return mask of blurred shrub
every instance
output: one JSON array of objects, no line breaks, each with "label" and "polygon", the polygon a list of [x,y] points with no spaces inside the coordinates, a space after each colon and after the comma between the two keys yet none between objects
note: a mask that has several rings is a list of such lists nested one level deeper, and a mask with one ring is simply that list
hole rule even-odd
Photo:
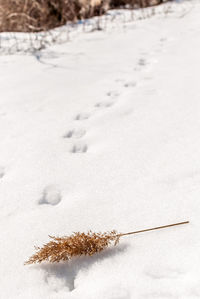
[{"label": "blurred shrub", "polygon": [[35,32],[48,30],[65,24],[68,22],[73,22],[77,20],[104,14],[109,8],[116,8],[124,6],[132,8],[141,7],[145,7],[162,3],[168,0],[0,0],[0,32]]}]

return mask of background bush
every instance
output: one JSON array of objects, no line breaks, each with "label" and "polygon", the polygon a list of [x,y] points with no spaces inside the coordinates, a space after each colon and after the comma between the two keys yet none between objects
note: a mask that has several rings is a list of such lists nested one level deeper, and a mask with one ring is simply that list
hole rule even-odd
[{"label": "background bush", "polygon": [[128,6],[132,8],[141,7],[145,7],[162,3],[168,0],[0,0],[0,32],[35,32],[48,30],[65,24],[68,22],[72,22],[78,20],[104,14],[109,8],[118,8],[124,6]]}]

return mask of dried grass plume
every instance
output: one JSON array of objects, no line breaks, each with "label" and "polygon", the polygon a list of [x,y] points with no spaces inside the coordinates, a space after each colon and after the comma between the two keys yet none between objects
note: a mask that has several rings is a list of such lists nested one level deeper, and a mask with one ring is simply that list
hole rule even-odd
[{"label": "dried grass plume", "polygon": [[25,265],[37,263],[40,263],[44,261],[54,262],[67,261],[76,256],[86,255],[91,256],[102,251],[110,245],[117,245],[119,241],[120,235],[118,235],[116,231],[114,231],[103,233],[94,233],[90,231],[87,234],[78,232],[73,233],[71,236],[60,237],[49,236],[52,240],[46,244],[42,247],[35,247],[36,253],[30,257],[28,261],[25,262]]},{"label": "dried grass plume", "polygon": [[29,258],[25,263],[25,265],[39,263],[46,261],[53,263],[63,261],[68,261],[74,257],[83,255],[87,256],[91,256],[102,251],[111,245],[116,246],[119,242],[120,237],[130,235],[161,229],[172,227],[179,225],[188,224],[190,221],[186,221],[182,222],[176,223],[135,231],[126,233],[119,234],[114,230],[110,232],[99,233],[95,233],[91,231],[87,233],[74,232],[71,236],[59,237],[49,236],[52,240],[46,244],[42,247],[35,247],[36,253]]}]

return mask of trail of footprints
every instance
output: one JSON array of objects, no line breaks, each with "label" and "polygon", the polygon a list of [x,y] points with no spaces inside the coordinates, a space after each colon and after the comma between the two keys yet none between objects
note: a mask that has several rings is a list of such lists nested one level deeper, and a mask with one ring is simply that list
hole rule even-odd
[{"label": "trail of footprints", "polygon": [[[92,114],[90,113],[85,112],[81,113],[77,113],[74,118],[74,122],[80,122],[80,126],[78,129],[76,123],[75,128],[73,128],[67,131],[63,136],[63,138],[73,140],[71,147],[69,151],[70,153],[75,154],[80,154],[87,153],[89,148],[87,143],[85,142],[83,138],[87,133],[87,131],[82,127],[84,123],[84,122],[88,121],[92,115],[96,113],[95,112],[110,108],[115,105],[116,101],[116,99],[120,96],[120,92],[116,90],[111,90],[106,93],[106,99],[103,100],[96,103],[93,108],[96,108],[94,109]],[[121,79],[116,79],[115,82],[122,85],[123,88],[134,88],[137,84],[137,82],[133,80],[129,81],[128,81]],[[144,67],[148,65],[148,61],[143,57],[140,57],[137,63],[138,66],[143,68]]]},{"label": "trail of footprints", "polygon": [[[92,115],[91,113],[77,113],[74,118],[74,122],[80,123],[80,128],[75,128],[73,128],[67,131],[66,132],[63,136],[63,138],[73,140],[73,142],[69,152],[73,154],[82,154],[87,152],[88,150],[88,146],[86,142],[83,139],[87,132],[84,128],[81,127],[84,123],[85,121],[89,120]],[[97,102],[94,106],[93,114],[98,111],[108,108],[112,107],[115,103],[116,98],[120,95],[120,93],[116,91],[108,91],[106,94],[107,99]],[[77,123],[75,123],[75,127],[77,126]]]},{"label": "trail of footprints", "polygon": [[[67,140],[68,139],[71,144],[69,151],[72,154],[82,154],[87,153],[89,148],[87,143],[84,140],[84,138],[87,133],[86,129],[83,128],[83,124],[89,120],[91,116],[93,116],[96,112],[101,111],[104,109],[110,109],[115,105],[116,101],[120,95],[120,92],[115,90],[111,90],[106,93],[106,99],[98,102],[94,105],[93,114],[85,112],[76,114],[73,120],[75,125],[74,124],[74,128],[69,129],[64,133],[63,138]],[[47,205],[56,206],[61,202],[62,198],[60,190],[54,185],[47,185],[44,189],[40,199],[38,203],[41,205]],[[122,85],[122,89],[130,88],[134,88],[138,83],[134,81],[127,81],[123,79],[116,79],[115,82]],[[142,58],[138,60],[138,65],[143,67],[147,65],[146,59]],[[4,169],[0,167],[0,180],[4,175]],[[77,129],[77,122],[80,125]]]},{"label": "trail of footprints", "polygon": [[[69,151],[72,154],[82,154],[87,153],[89,149],[88,145],[85,141],[84,138],[87,133],[86,129],[82,125],[89,120],[91,116],[93,116],[96,112],[101,111],[105,109],[111,109],[115,104],[121,93],[115,90],[111,90],[106,93],[106,98],[103,100],[96,103],[93,108],[93,113],[89,113],[85,112],[76,114],[73,120],[74,122],[74,127],[66,131],[62,137],[70,142],[71,144]],[[47,205],[54,206],[58,205],[61,201],[62,197],[61,193],[59,189],[56,185],[47,185],[43,190],[41,197],[38,202],[39,205]],[[115,80],[116,83],[121,85],[124,90],[127,88],[134,88],[138,83],[134,81],[127,81],[121,78]],[[138,60],[138,65],[143,67],[147,65],[146,59],[142,58]],[[4,175],[4,168],[0,167],[0,180]],[[77,124],[81,125],[77,129]]]},{"label": "trail of footprints", "polygon": [[[87,152],[89,148],[86,142],[84,142],[83,137],[86,135],[87,131],[83,128],[79,127],[81,128],[73,128],[67,131],[63,136],[63,138],[69,139],[73,139],[73,143],[69,151],[70,153],[75,154],[80,154],[85,153]],[[103,100],[98,102],[94,105],[95,111],[94,109],[93,114],[98,111],[102,111],[104,109],[110,108],[115,105],[116,101],[116,99],[120,96],[120,92],[115,90],[111,90],[106,93],[106,99]],[[73,120],[76,122],[80,122],[81,126],[82,126],[85,121],[89,120],[92,115],[91,113],[83,112],[84,113],[80,113],[76,114]],[[136,86],[138,84],[134,81],[127,81],[127,82],[122,79],[115,80],[117,83],[121,82],[123,88],[132,88]],[[146,65],[143,60],[144,59],[141,59],[139,64]],[[76,127],[77,123],[75,126]]]},{"label": "trail of footprints", "polygon": [[[71,142],[72,140],[72,144],[70,148],[69,152],[73,154],[82,154],[87,152],[88,150],[88,146],[86,142],[84,142],[83,137],[86,135],[87,131],[83,128],[76,128],[76,125],[75,128],[70,129],[64,133],[63,138],[67,139]],[[39,205],[47,205],[54,206],[58,205],[61,201],[62,197],[61,193],[59,189],[56,185],[47,185],[43,190],[41,197],[38,202]],[[78,113],[74,118],[74,122],[80,122],[80,126],[81,125],[91,117],[91,113]],[[112,107],[114,105],[114,101],[110,100],[106,100],[101,102],[97,102],[94,106],[94,108],[98,110],[100,109]],[[112,98],[112,99],[118,95],[118,93],[116,92],[109,92],[108,96]],[[4,176],[3,168],[2,170],[0,166],[0,178]]]}]

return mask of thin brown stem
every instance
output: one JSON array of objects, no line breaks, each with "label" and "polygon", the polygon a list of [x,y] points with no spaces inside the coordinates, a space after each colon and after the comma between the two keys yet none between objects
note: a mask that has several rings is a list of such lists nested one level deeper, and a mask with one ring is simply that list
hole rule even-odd
[{"label": "thin brown stem", "polygon": [[118,235],[116,235],[120,237],[123,236],[129,235],[145,232],[155,230],[162,229],[170,227],[175,226],[186,224],[190,223],[188,222],[190,221],[185,221],[183,222],[182,222],[171,224],[166,225],[152,228],[146,229],[141,230],[132,232],[124,233]]}]

